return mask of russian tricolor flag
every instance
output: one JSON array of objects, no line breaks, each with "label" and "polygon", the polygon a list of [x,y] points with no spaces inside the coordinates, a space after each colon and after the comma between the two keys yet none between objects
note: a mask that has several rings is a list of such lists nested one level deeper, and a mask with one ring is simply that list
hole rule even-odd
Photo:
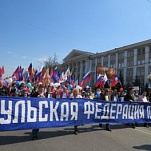
[{"label": "russian tricolor flag", "polygon": [[57,66],[53,71],[53,75],[52,80],[53,78],[54,83],[58,82],[60,77],[60,74],[57,68]]},{"label": "russian tricolor flag", "polygon": [[91,79],[92,76],[90,70],[83,78],[84,81],[87,82]]},{"label": "russian tricolor flag", "polygon": [[103,78],[102,80],[102,75],[99,75],[96,82],[95,87],[99,87],[99,86],[102,82]]}]

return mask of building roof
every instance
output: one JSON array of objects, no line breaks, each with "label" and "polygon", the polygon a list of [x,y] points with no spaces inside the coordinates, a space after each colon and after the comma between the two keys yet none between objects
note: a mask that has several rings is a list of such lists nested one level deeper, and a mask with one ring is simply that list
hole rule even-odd
[{"label": "building roof", "polygon": [[84,51],[74,49],[62,60],[65,62],[69,60],[78,58],[82,57],[83,58],[86,54],[88,56],[93,55],[95,54],[90,52]]}]

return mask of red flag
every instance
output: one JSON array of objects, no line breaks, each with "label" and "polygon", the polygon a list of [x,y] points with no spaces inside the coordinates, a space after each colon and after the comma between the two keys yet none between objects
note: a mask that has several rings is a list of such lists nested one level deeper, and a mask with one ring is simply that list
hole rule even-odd
[{"label": "red flag", "polygon": [[4,67],[3,65],[1,69],[2,70],[2,74],[6,73],[5,72]]},{"label": "red flag", "polygon": [[2,70],[0,66],[0,81],[2,78]]},{"label": "red flag", "polygon": [[84,80],[82,80],[80,84],[80,87],[84,88]]},{"label": "red flag", "polygon": [[31,62],[28,68],[29,75],[33,74],[32,73],[32,64]]},{"label": "red flag", "polygon": [[4,66],[0,67],[0,79],[2,79],[2,75],[5,73],[4,68]]},{"label": "red flag", "polygon": [[[20,79],[19,78],[19,73],[18,75],[19,69],[19,65],[14,72],[12,76],[14,80]],[[15,79],[14,77],[15,75]]]},{"label": "red flag", "polygon": [[32,64],[31,62],[28,68],[29,75],[31,80],[34,78],[35,71],[33,67],[32,68]]},{"label": "red flag", "polygon": [[18,80],[20,81],[23,80],[23,71],[24,69],[20,66],[18,66],[14,72],[12,76],[13,80],[13,81]]},{"label": "red flag", "polygon": [[46,70],[43,66],[41,73],[43,76],[45,74]]},{"label": "red flag", "polygon": [[111,85],[111,87],[114,87],[118,84],[119,80],[117,76],[113,79],[115,80],[112,80]]}]

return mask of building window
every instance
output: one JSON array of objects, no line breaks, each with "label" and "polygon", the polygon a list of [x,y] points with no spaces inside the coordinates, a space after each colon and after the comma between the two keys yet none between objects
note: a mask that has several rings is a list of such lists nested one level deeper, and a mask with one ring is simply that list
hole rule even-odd
[{"label": "building window", "polygon": [[145,47],[143,47],[142,50],[142,54],[145,54]]},{"label": "building window", "polygon": [[140,48],[136,51],[138,51],[138,55],[139,55],[145,54],[145,47],[141,48]]},{"label": "building window", "polygon": [[148,71],[149,74],[151,74],[151,66],[149,66]]},{"label": "building window", "polygon": [[98,58],[97,61],[98,64],[101,63],[101,58]]},{"label": "building window", "polygon": [[133,62],[133,60],[128,60],[127,62],[127,66],[130,67],[134,65]]},{"label": "building window", "polygon": [[142,64],[146,63],[145,62],[145,60],[142,60]]},{"label": "building window", "polygon": [[120,60],[124,59],[124,51],[123,53],[119,53],[119,55],[118,59]]},{"label": "building window", "polygon": [[127,72],[127,76],[133,76],[133,69],[128,69]]},{"label": "building window", "polygon": [[121,68],[121,64],[119,62],[119,68]]},{"label": "building window", "polygon": [[95,64],[95,59],[93,59],[92,62],[92,64]]},{"label": "building window", "polygon": [[110,56],[110,60],[112,61],[116,60],[116,55],[114,54]]},{"label": "building window", "polygon": [[149,53],[151,53],[151,46],[149,46]]},{"label": "building window", "polygon": [[141,76],[144,76],[144,70],[142,68],[141,72]]},{"label": "building window", "polygon": [[92,71],[96,70],[95,69],[95,64],[92,64]]},{"label": "building window", "polygon": [[135,51],[131,50],[127,52],[127,57],[133,57],[134,56],[134,52]]},{"label": "building window", "polygon": [[143,67],[139,68],[141,67],[137,68],[137,72],[136,72],[138,76],[144,76],[145,70],[145,68]]},{"label": "building window", "polygon": [[115,68],[115,64],[111,64],[110,66],[111,68]]},{"label": "building window", "polygon": [[104,56],[106,57],[103,57],[103,62],[107,62],[108,60],[108,56]]}]

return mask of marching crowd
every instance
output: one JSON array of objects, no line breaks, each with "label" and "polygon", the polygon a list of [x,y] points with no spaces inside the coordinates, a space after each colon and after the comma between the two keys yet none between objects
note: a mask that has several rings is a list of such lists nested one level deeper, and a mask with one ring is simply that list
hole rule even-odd
[{"label": "marching crowd", "polygon": [[[138,95],[138,92],[134,90],[133,86],[127,90],[123,90],[121,87],[119,90],[115,89],[105,88],[103,89],[97,88],[94,90],[91,89],[91,87],[87,86],[84,88],[79,87],[81,86],[70,87],[64,84],[60,84],[56,86],[49,84],[44,84],[40,82],[38,83],[32,83],[32,85],[29,81],[28,83],[22,82],[18,83],[14,82],[6,86],[3,81],[4,80],[0,80],[0,96],[22,97],[33,97],[52,98],[82,98],[93,99],[109,101],[125,102],[123,101],[132,102],[146,102],[150,103],[147,94],[148,93],[144,91],[141,95]],[[38,137],[38,133],[39,129],[33,129],[32,132],[32,139],[36,139]],[[77,135],[78,133],[78,125],[74,125],[74,134]],[[106,129],[107,131],[111,131],[110,126],[110,124],[106,124]],[[136,124],[134,122],[131,126],[133,127],[131,128],[135,128]],[[144,123],[144,127],[148,127],[148,123]],[[99,124],[100,127],[102,127],[102,124]]]}]

